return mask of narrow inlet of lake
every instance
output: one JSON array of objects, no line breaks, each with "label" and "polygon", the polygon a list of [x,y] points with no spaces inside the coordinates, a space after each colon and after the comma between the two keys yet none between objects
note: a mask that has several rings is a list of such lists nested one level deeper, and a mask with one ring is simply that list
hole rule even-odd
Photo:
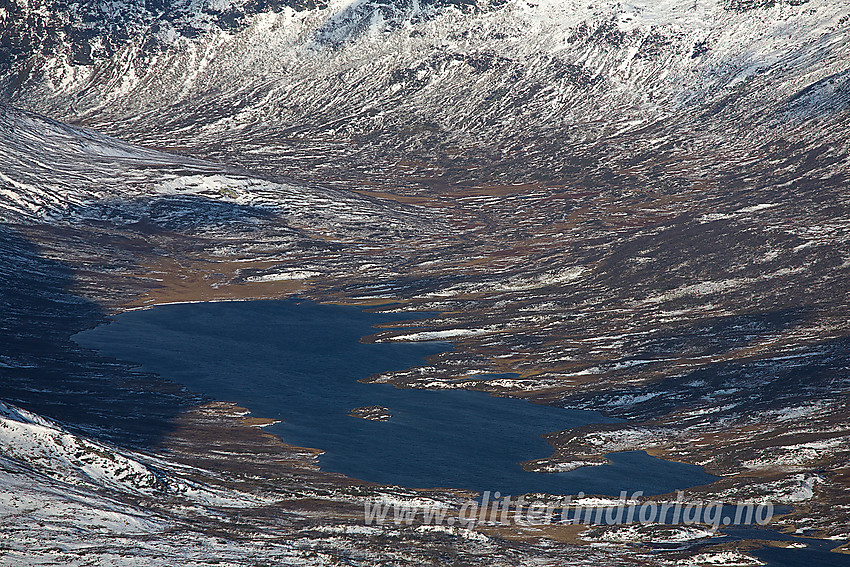
[{"label": "narrow inlet of lake", "polygon": [[[553,450],[540,435],[586,424],[617,421],[592,411],[569,410],[469,391],[399,389],[387,384],[365,384],[357,381],[375,373],[404,369],[424,364],[423,357],[452,348],[448,342],[362,344],[359,339],[376,331],[372,325],[411,318],[410,314],[394,315],[367,313],[356,307],[317,304],[309,301],[282,300],[175,304],[119,314],[110,323],[75,335],[75,342],[108,356],[127,361],[211,398],[236,402],[257,416],[282,420],[267,429],[290,444],[321,449],[320,467],[358,479],[413,488],[440,487],[500,491],[503,495],[542,492],[553,494],[600,494],[616,496],[623,490],[659,494],[713,482],[716,478],[696,466],[665,461],[638,451],[610,454],[611,464],[582,468],[562,473],[529,473],[520,466],[521,461],[549,456]],[[392,417],[386,421],[372,421],[348,415],[353,408],[378,405],[388,408]]]}]

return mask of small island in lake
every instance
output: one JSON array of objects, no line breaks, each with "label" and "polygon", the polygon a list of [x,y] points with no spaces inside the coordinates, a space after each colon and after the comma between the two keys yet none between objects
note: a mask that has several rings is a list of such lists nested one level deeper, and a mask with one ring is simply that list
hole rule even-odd
[{"label": "small island in lake", "polygon": [[388,408],[377,405],[373,406],[360,407],[352,409],[349,413],[350,416],[375,421],[388,421],[392,416]]}]

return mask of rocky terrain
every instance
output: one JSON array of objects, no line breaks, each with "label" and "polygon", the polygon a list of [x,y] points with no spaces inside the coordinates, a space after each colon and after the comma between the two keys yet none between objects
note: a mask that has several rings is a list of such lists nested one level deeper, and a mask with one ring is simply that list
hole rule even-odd
[{"label": "rocky terrain", "polygon": [[375,421],[386,421],[393,417],[388,408],[381,406],[369,406],[367,407],[361,407],[352,409],[349,415],[363,419]]},{"label": "rocky terrain", "polygon": [[[736,563],[748,549],[701,536],[659,554],[651,536],[523,532],[516,533],[361,526],[362,500],[376,493],[409,500],[426,497],[403,489],[371,486],[316,470],[313,450],[290,447],[261,432],[244,413],[75,346],[69,336],[118,310],[173,301],[301,295],[399,311],[434,311],[441,315],[375,331],[373,341],[452,340],[456,349],[432,358],[427,366],[369,378],[406,387],[475,389],[567,407],[596,409],[627,422],[551,433],[552,458],[525,464],[537,470],[561,470],[633,448],[705,467],[722,479],[696,493],[705,499],[771,501],[791,510],[772,527],[845,544],[850,537],[848,272],[850,268],[850,218],[847,201],[850,9],[827,1],[611,2],[333,2],[17,3],[0,6],[0,82],[6,98],[0,118],[0,171],[2,350],[0,357],[4,507],[16,528],[1,535],[7,557],[70,561],[98,554],[115,562],[157,556],[165,563],[242,560],[246,548],[258,562],[487,564],[676,562],[686,555],[698,564]],[[90,514],[82,548],[70,540],[78,514]],[[458,494],[427,495],[455,506]],[[32,541],[52,542],[27,553]]]}]

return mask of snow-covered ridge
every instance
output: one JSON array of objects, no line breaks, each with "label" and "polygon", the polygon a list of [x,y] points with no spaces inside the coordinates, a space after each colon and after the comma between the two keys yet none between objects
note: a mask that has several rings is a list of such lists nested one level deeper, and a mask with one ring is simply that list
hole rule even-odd
[{"label": "snow-covered ridge", "polygon": [[[250,26],[236,34],[213,26],[204,37],[179,37],[169,46],[138,45],[122,53],[124,77],[117,77],[131,87],[155,86],[166,89],[157,94],[164,99],[173,94],[164,76],[154,84],[145,75],[154,69],[184,72],[185,82],[176,84],[188,95],[197,95],[237,73],[250,81],[258,71],[263,80],[293,85],[307,76],[318,82],[332,76],[350,88],[349,77],[371,74],[391,81],[387,86],[391,92],[446,89],[462,80],[478,77],[468,91],[498,89],[501,73],[523,71],[526,76],[512,77],[517,87],[531,80],[550,80],[547,90],[562,102],[582,86],[598,85],[596,92],[675,84],[677,100],[699,99],[710,87],[709,82],[730,90],[811,42],[820,42],[819,47],[846,48],[847,8],[820,0],[799,3],[771,2],[770,6],[746,12],[729,11],[723,2],[636,2],[628,4],[572,0],[568,1],[510,2],[497,9],[465,11],[452,4],[438,9],[428,3],[332,2],[324,8],[298,13],[290,9],[261,12],[251,17]],[[49,67],[64,74],[46,74],[55,87],[76,88],[75,80],[104,82],[91,65],[74,65],[60,49]],[[317,52],[316,36],[350,37],[340,49]],[[634,93],[651,109],[666,92],[651,93],[642,88]],[[830,67],[842,68],[839,51],[808,74]],[[113,90],[100,93],[110,98],[129,94]],[[364,60],[373,63],[368,69],[355,69]],[[789,87],[796,88],[807,77],[798,77]],[[832,89],[829,83],[811,91]],[[312,94],[322,97],[321,89]]]},{"label": "snow-covered ridge", "polygon": [[179,497],[188,503],[232,507],[249,507],[265,501],[261,498],[236,491],[224,491],[181,477],[186,468],[167,461],[125,451],[70,432],[61,425],[41,416],[4,402],[0,402],[0,460],[29,472],[45,476],[67,486],[67,490],[72,491],[71,486],[87,491],[98,491],[106,489],[117,495],[144,496],[158,498]]},{"label": "snow-covered ridge", "polygon": [[72,127],[31,114],[0,107],[0,160],[4,165],[0,172],[0,222],[76,222],[88,220],[108,220],[118,225],[134,223],[143,219],[167,226],[186,228],[244,222],[254,223],[273,214],[295,229],[303,229],[337,237],[388,236],[420,230],[424,223],[424,212],[383,203],[338,191],[271,181],[203,161],[134,146],[90,130]]},{"label": "snow-covered ridge", "polygon": [[61,481],[73,484],[91,484],[127,492],[138,492],[147,494],[168,492],[176,489],[164,474],[156,472],[140,462],[102,444],[73,435],[55,423],[28,411],[0,402],[0,454],[32,468],[41,473]]},{"label": "snow-covered ridge", "polygon": [[[236,154],[279,172],[308,167],[333,168],[335,157],[350,157],[366,168],[375,168],[375,155],[411,153],[421,159],[443,158],[463,147],[491,160],[523,155],[523,166],[555,175],[570,153],[601,139],[641,132],[672,120],[716,145],[718,137],[735,136],[755,142],[814,117],[829,117],[850,107],[846,79],[850,64],[850,6],[825,0],[803,2],[679,1],[617,3],[586,0],[525,2],[515,1],[486,3],[339,1],[299,10],[283,5],[260,11],[247,10],[238,27],[212,22],[201,32],[181,32],[167,14],[153,23],[139,23],[139,29],[97,56],[98,37],[78,41],[66,34],[52,49],[17,60],[5,74],[5,85],[16,104],[62,119],[84,119],[100,129],[146,143],[173,143],[176,138],[224,160]],[[58,13],[69,8],[62,2],[52,2],[49,9],[35,4],[5,18],[13,31],[41,10]],[[669,142],[668,133],[644,138],[647,151]],[[83,44],[92,48],[91,62],[74,59]],[[180,14],[200,18],[206,8],[194,5]]]}]

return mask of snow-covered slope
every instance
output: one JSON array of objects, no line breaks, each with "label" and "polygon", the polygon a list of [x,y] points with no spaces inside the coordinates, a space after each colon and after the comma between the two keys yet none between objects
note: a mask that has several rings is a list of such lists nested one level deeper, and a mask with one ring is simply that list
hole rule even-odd
[{"label": "snow-covered slope", "polygon": [[73,222],[107,220],[119,226],[146,221],[168,228],[194,229],[256,223],[272,215],[294,229],[303,229],[333,237],[359,237],[388,238],[421,230],[426,220],[424,213],[408,207],[393,206],[348,193],[267,180],[231,168],[134,146],[89,130],[70,127],[41,117],[0,107],[0,158],[4,165],[0,172],[0,220],[7,222]]},{"label": "snow-covered slope", "polygon": [[124,491],[150,493],[173,490],[165,474],[156,472],[141,463],[99,443],[83,439],[68,432],[55,423],[30,412],[0,402],[0,453],[3,457],[23,463],[41,473],[71,484],[92,484]]},{"label": "snow-covered slope", "polygon": [[[0,402],[0,458],[8,472],[25,470],[36,478],[46,477],[58,481],[60,485],[73,492],[72,486],[82,490],[106,491],[116,497],[143,496],[158,498],[181,497],[186,503],[240,507],[259,504],[262,499],[235,491],[222,491],[179,477],[186,467],[181,467],[167,461],[125,451],[70,432],[59,424],[42,416],[4,402]],[[9,500],[0,498],[0,506],[10,506]]]},{"label": "snow-covered slope", "polygon": [[[601,141],[618,139],[618,153],[634,135],[648,152],[665,147],[682,127],[691,133],[693,150],[750,147],[815,124],[826,137],[844,137],[832,121],[847,112],[850,65],[850,9],[846,4],[826,1],[597,2],[589,0],[476,3],[369,1],[334,1],[316,8],[279,6],[265,9],[225,1],[219,8],[240,10],[242,26],[213,22],[188,29],[179,22],[204,20],[207,7],[174,5],[152,22],[136,16],[124,37],[107,31],[85,40],[66,33],[47,51],[19,56],[4,75],[4,85],[16,104],[62,119],[79,120],[135,141],[186,148],[277,172],[315,174],[354,167],[365,176],[391,168],[395,173],[487,164],[487,173],[501,178],[564,177],[604,153]],[[7,35],[23,34],[25,19],[72,10],[61,1],[6,12]],[[73,57],[81,48],[92,51],[91,61]]]}]

